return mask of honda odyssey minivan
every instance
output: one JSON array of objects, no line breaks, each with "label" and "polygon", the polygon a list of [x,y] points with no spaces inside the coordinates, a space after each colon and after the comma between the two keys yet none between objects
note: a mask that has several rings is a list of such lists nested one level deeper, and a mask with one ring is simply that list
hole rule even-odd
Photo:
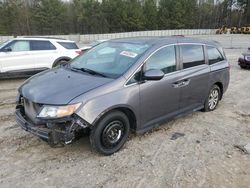
[{"label": "honda odyssey minivan", "polygon": [[17,97],[16,116],[17,121],[23,129],[30,132],[47,141],[51,146],[63,143],[67,144],[72,142],[81,131],[88,130],[91,145],[96,151],[105,155],[110,155],[119,150],[127,140],[130,130],[139,133],[143,133],[164,122],[198,110],[211,111],[215,110],[218,104],[229,85],[229,64],[221,47],[217,42],[183,37],[148,37],[146,38],[137,38],[115,39],[100,44],[74,59],[68,64],[37,74],[26,81],[19,89],[19,93]]}]

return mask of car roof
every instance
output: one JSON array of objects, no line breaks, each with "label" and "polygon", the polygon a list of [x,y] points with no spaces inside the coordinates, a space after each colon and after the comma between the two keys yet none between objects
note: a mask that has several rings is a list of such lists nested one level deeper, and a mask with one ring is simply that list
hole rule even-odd
[{"label": "car roof", "polygon": [[47,40],[59,42],[70,42],[75,43],[75,41],[68,40],[60,38],[46,37],[20,37],[12,39],[15,40],[38,40],[42,41],[40,40],[44,40],[48,41]]},{"label": "car roof", "polygon": [[155,45],[159,44],[164,45],[180,43],[186,43],[203,44],[210,45],[218,47],[220,47],[220,45],[219,43],[215,41],[211,41],[197,38],[180,36],[168,36],[164,37],[137,37],[125,38],[113,39],[110,41],[117,42],[131,43],[138,44],[144,44]]}]

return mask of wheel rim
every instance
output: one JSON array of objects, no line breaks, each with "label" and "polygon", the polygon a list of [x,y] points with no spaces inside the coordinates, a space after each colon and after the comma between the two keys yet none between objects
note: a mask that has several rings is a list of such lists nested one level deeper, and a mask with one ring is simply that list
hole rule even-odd
[{"label": "wheel rim", "polygon": [[117,120],[109,123],[105,128],[102,133],[102,142],[103,146],[107,148],[111,148],[119,144],[123,137],[125,131],[123,122],[119,120]]},{"label": "wheel rim", "polygon": [[219,99],[219,93],[218,89],[214,89],[210,94],[208,104],[210,110],[216,109],[214,108],[217,106]]}]

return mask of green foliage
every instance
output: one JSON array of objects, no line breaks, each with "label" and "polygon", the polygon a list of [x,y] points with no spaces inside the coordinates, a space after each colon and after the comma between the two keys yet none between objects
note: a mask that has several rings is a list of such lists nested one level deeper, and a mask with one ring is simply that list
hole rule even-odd
[{"label": "green foliage", "polygon": [[156,0],[145,0],[145,2],[143,6],[143,12],[145,20],[144,26],[145,28],[145,30],[153,30],[158,29],[157,18],[157,13],[158,13],[157,11]]},{"label": "green foliage", "polygon": [[[144,30],[167,29],[213,28],[219,27],[223,25],[232,26],[238,26],[250,24],[250,0],[225,0],[218,4],[214,5],[213,0],[205,1],[200,1],[199,5],[196,0],[107,0],[103,0],[101,4],[98,0],[73,0],[69,1],[55,0],[0,0],[0,35],[39,35],[60,34],[79,33],[83,34],[88,33],[103,33],[122,32]],[[236,10],[234,7],[238,7]]]},{"label": "green foliage", "polygon": [[65,16],[64,12],[66,11],[64,4],[59,0],[41,0],[36,2],[36,6],[33,13],[34,15],[34,19],[36,27],[37,28],[39,33],[44,34],[51,34],[55,33],[59,34],[63,34],[63,23]]},{"label": "green foliage", "polygon": [[237,0],[238,4],[242,7],[243,7],[243,22],[247,23],[249,27],[250,25],[250,0]]},{"label": "green foliage", "polygon": [[27,31],[28,30],[24,31],[24,25],[26,22],[27,12],[25,4],[20,0],[13,0],[11,1],[6,1],[0,2],[0,16],[1,14],[0,21],[0,33],[3,34],[9,34],[20,33],[29,32]]}]

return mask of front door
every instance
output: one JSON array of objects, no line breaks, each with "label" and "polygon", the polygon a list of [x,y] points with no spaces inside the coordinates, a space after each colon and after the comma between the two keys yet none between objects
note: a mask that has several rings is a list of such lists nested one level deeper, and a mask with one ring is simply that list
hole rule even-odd
[{"label": "front door", "polygon": [[35,62],[36,60],[32,58],[29,54],[30,49],[30,45],[29,41],[23,40],[15,40],[5,46],[4,49],[9,49],[9,51],[4,52],[0,52],[0,63],[2,66],[2,72],[10,72],[30,70],[35,68]]},{"label": "front door", "polygon": [[157,81],[146,81],[140,84],[140,109],[141,121],[142,129],[146,129],[150,126],[160,121],[172,116],[178,112],[179,106],[180,89],[178,87],[174,87],[174,83],[180,78],[177,71],[177,66],[176,49],[174,45],[161,48],[157,51],[148,59],[144,65],[144,71],[152,69],[159,69],[163,71],[165,75],[161,80]]}]

